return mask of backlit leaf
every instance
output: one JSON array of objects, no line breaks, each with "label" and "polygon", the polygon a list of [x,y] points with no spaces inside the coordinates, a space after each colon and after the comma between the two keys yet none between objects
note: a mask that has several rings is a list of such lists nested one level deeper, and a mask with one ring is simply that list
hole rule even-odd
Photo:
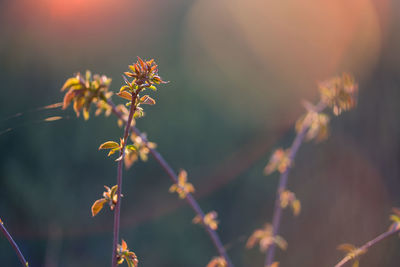
[{"label": "backlit leaf", "polygon": [[108,141],[100,145],[99,150],[102,149],[108,149],[119,148],[119,144],[116,142],[112,141]]},{"label": "backlit leaf", "polygon": [[126,148],[128,150],[135,151],[138,149],[133,145],[127,145]]},{"label": "backlit leaf", "polygon": [[126,91],[123,91],[116,94],[117,95],[122,98],[129,100],[133,99],[132,98],[132,94],[131,93]]},{"label": "backlit leaf", "polygon": [[76,77],[73,77],[68,79],[67,80],[64,84],[61,89],[61,91],[63,91],[68,88],[74,85],[76,85],[80,84],[79,78],[78,80]]},{"label": "backlit leaf", "polygon": [[337,247],[338,250],[345,252],[351,252],[355,250],[356,249],[357,249],[354,245],[346,243],[344,244],[342,244]]},{"label": "backlit leaf", "polygon": [[93,217],[97,215],[100,212],[104,205],[107,201],[106,199],[102,198],[103,199],[99,199],[95,201],[91,208],[92,215]]},{"label": "backlit leaf", "polygon": [[127,250],[128,248],[127,244],[124,239],[122,239],[121,246],[122,250]]},{"label": "backlit leaf", "polygon": [[154,99],[147,95],[144,95],[144,96],[140,98],[140,102],[143,104],[154,105],[156,103]]}]

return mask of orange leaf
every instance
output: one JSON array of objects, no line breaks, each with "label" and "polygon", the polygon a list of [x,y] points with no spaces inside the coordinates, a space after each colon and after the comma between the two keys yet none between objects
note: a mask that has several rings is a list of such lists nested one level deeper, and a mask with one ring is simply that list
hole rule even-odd
[{"label": "orange leaf", "polygon": [[125,240],[122,239],[121,243],[121,247],[123,251],[127,250],[128,249],[127,242],[126,244]]},{"label": "orange leaf", "polygon": [[154,99],[147,95],[144,96],[140,98],[140,102],[143,104],[153,105],[157,102]]},{"label": "orange leaf", "polygon": [[100,212],[104,205],[107,201],[106,199],[102,198],[103,199],[99,199],[95,201],[91,208],[92,215],[93,217],[97,215]]},{"label": "orange leaf", "polygon": [[130,100],[132,99],[132,94],[126,91],[122,91],[122,92],[117,93],[118,96],[125,99]]}]

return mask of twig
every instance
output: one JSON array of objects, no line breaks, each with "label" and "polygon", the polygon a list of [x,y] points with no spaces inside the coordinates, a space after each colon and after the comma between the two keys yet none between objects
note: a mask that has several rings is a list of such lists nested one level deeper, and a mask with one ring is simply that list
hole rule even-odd
[{"label": "twig", "polygon": [[[359,248],[357,248],[361,251],[366,251],[371,247],[375,245],[381,241],[394,234],[400,231],[400,228],[393,228],[381,234],[375,238],[369,241]],[[354,258],[349,255],[346,255],[341,261],[334,266],[337,267],[341,267],[348,262]]]},{"label": "twig", "polygon": [[1,231],[7,239],[11,245],[18,257],[23,267],[27,267],[29,266],[18,246],[15,242],[12,237],[7,230],[4,225],[0,219],[0,227]]},{"label": "twig", "polygon": [[113,240],[113,246],[112,263],[112,267],[117,267],[117,248],[119,241],[120,217],[121,196],[122,182],[122,177],[123,159],[125,152],[125,148],[128,136],[131,128],[131,124],[133,116],[136,110],[136,99],[141,89],[139,88],[136,92],[132,94],[132,97],[130,110],[124,133],[123,139],[118,162],[117,186],[117,201],[114,213],[114,217]]},{"label": "twig", "polygon": [[[142,137],[142,139],[148,148],[151,154],[167,174],[173,183],[178,183],[178,177],[174,171],[168,163],[157,150],[148,146],[148,141],[146,137],[135,127],[131,125],[131,130],[137,135]],[[208,225],[204,225],[207,233],[212,241],[220,256],[224,258],[228,265],[228,267],[232,267],[234,266],[231,261],[225,249],[217,232],[209,227]],[[205,215],[198,203],[190,193],[187,193],[185,199],[187,202],[197,215],[204,219]],[[117,110],[115,105],[109,98],[108,103],[112,108],[112,111],[117,117],[125,122],[122,113]]]},{"label": "twig", "polygon": [[[289,173],[291,169],[290,165],[280,176],[279,184],[277,189],[277,193],[274,210],[272,224],[273,230],[273,236],[277,236],[279,229],[282,213],[282,208],[280,202],[280,192],[282,192],[286,189],[288,178]],[[298,132],[289,150],[289,159],[292,163],[305,137],[307,131],[309,127],[309,122],[304,122],[303,126],[300,132]],[[265,266],[271,266],[274,260],[276,244],[272,243],[269,247],[266,255],[265,262]],[[321,112],[326,106],[325,102],[320,101],[315,107],[315,112]]]}]

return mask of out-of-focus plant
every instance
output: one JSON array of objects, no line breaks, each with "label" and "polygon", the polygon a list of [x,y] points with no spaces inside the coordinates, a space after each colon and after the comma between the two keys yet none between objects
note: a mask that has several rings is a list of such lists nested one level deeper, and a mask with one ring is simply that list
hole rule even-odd
[{"label": "out-of-focus plant", "polygon": [[393,214],[391,214],[390,219],[392,223],[387,231],[381,234],[375,238],[369,241],[360,247],[357,247],[351,244],[346,243],[338,246],[338,250],[346,252],[345,256],[340,262],[335,265],[335,267],[342,267],[347,263],[352,261],[352,267],[358,267],[359,265],[360,256],[367,253],[368,249],[373,246],[392,235],[400,232],[400,209],[396,208],[393,208]]},{"label": "out-of-focus plant", "polygon": [[355,107],[358,87],[351,75],[347,74],[342,75],[319,84],[320,100],[318,104],[314,105],[308,102],[303,102],[307,112],[301,116],[295,124],[296,136],[291,146],[286,149],[278,148],[272,155],[269,162],[264,169],[265,174],[268,175],[275,171],[279,172],[280,176],[272,222],[272,225],[268,224],[265,228],[256,230],[250,237],[247,243],[247,247],[250,248],[254,246],[256,242],[259,242],[262,251],[266,251],[265,266],[269,267],[279,263],[274,261],[276,244],[282,249],[286,249],[287,244],[283,242],[283,238],[278,235],[281,218],[283,209],[289,206],[292,208],[294,215],[300,214],[301,204],[293,192],[287,190],[288,175],[292,167],[297,152],[303,141],[307,141],[314,140],[318,142],[325,140],[329,134],[328,124],[330,119],[328,115],[322,112],[328,107],[331,108],[334,115],[339,115],[344,111],[349,110]]},{"label": "out-of-focus plant", "polygon": [[3,221],[0,218],[0,230],[2,233],[6,238],[12,247],[16,254],[23,267],[29,267],[29,265],[22,253],[20,249],[12,237],[10,233],[9,233],[4,225]]},{"label": "out-of-focus plant", "polygon": [[[155,150],[156,144],[148,141],[146,135],[142,134],[135,126],[135,119],[144,116],[142,105],[155,105],[155,100],[148,95],[138,95],[146,89],[157,91],[156,85],[165,83],[158,74],[158,69],[154,60],[144,61],[139,57],[137,62],[129,67],[130,71],[124,73],[125,84],[116,95],[130,101],[125,105],[116,105],[111,101],[112,92],[108,91],[111,80],[105,76],[93,75],[87,70],[85,78],[79,73],[66,81],[61,90],[68,90],[64,98],[63,110],[73,102],[74,109],[77,115],[83,110],[85,120],[89,119],[90,104],[95,104],[97,109],[95,115],[103,113],[108,116],[112,113],[118,117],[118,125],[121,127],[125,125],[124,135],[118,142],[108,141],[100,145],[99,150],[108,150],[108,157],[118,152],[118,169],[117,184],[110,188],[105,186],[106,190],[103,194],[103,198],[96,200],[92,206],[92,216],[97,215],[107,202],[114,213],[114,234],[112,262],[113,267],[126,261],[129,266],[137,266],[138,260],[135,254],[128,250],[125,240],[119,246],[119,225],[122,182],[122,173],[123,163],[128,169],[139,159],[146,162],[148,154],[152,155],[172,180],[173,184],[169,189],[171,193],[176,192],[181,199],[185,199],[196,213],[195,222],[203,224],[205,229],[219,253],[219,257],[211,259],[210,266],[233,266],[217,233],[216,212],[204,214],[199,205],[192,195],[194,188],[192,184],[187,181],[187,173],[182,169],[178,176],[161,155]],[[129,135],[132,143],[127,145]]]}]

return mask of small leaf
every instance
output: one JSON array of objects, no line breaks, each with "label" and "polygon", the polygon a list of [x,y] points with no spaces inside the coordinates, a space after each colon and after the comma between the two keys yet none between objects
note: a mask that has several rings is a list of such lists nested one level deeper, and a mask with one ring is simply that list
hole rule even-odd
[{"label": "small leaf", "polygon": [[277,246],[283,250],[286,250],[288,245],[286,241],[281,237],[279,236],[275,236],[274,240]]},{"label": "small leaf", "polygon": [[126,91],[123,91],[116,94],[117,95],[122,98],[129,100],[133,99],[132,98],[132,94]]},{"label": "small leaf", "polygon": [[112,196],[114,196],[116,194],[118,187],[118,185],[114,185],[111,189],[110,194]]},{"label": "small leaf", "polygon": [[86,108],[83,109],[83,114],[84,120],[88,120],[89,118],[89,110]]},{"label": "small leaf", "polygon": [[63,118],[60,116],[53,116],[51,117],[45,118],[44,121],[49,122],[60,120]]},{"label": "small leaf", "polygon": [[127,250],[128,248],[127,244],[123,238],[121,242],[121,247],[123,251]]},{"label": "small leaf", "polygon": [[228,266],[226,260],[222,257],[214,257],[207,265],[206,267],[226,267]]},{"label": "small leaf", "polygon": [[123,154],[121,154],[115,161],[117,162],[122,160],[123,158]]},{"label": "small leaf", "polygon": [[130,82],[128,80],[123,74],[122,76],[123,78],[125,83],[130,87],[132,86]]},{"label": "small leaf", "polygon": [[346,244],[341,244],[336,248],[339,250],[345,252],[351,252],[357,249],[355,246],[351,244],[345,243]]},{"label": "small leaf", "polygon": [[64,84],[61,89],[61,91],[63,91],[68,88],[74,85],[79,85],[80,83],[79,79],[75,78],[77,77],[73,77],[68,79],[67,80]]},{"label": "small leaf", "polygon": [[158,90],[157,89],[156,86],[152,85],[148,87],[150,89],[154,91]]},{"label": "small leaf", "polygon": [[129,91],[130,89],[130,87],[126,85],[125,85],[120,88],[120,92]]},{"label": "small leaf", "polygon": [[144,95],[144,96],[140,98],[140,103],[144,104],[153,105],[157,102],[154,99],[147,95]]},{"label": "small leaf", "polygon": [[135,151],[138,149],[133,145],[127,145],[126,148],[128,150]]},{"label": "small leaf", "polygon": [[120,151],[120,150],[119,146],[118,148],[111,149],[108,154],[107,156],[109,157],[110,156],[114,154],[115,152]]},{"label": "small leaf", "polygon": [[300,214],[301,208],[301,204],[299,200],[297,199],[296,199],[291,203],[292,211],[293,209],[293,214],[296,216]]},{"label": "small leaf", "polygon": [[76,93],[72,90],[71,90],[67,92],[64,97],[63,101],[63,105],[62,109],[64,109],[65,110],[69,105],[73,99],[76,95]]},{"label": "small leaf", "polygon": [[93,217],[97,215],[102,209],[104,205],[107,201],[106,199],[102,198],[103,199],[99,199],[95,201],[91,208],[92,215]]},{"label": "small leaf", "polygon": [[119,148],[119,144],[113,141],[108,141],[100,145],[99,150],[104,149],[108,149]]}]

